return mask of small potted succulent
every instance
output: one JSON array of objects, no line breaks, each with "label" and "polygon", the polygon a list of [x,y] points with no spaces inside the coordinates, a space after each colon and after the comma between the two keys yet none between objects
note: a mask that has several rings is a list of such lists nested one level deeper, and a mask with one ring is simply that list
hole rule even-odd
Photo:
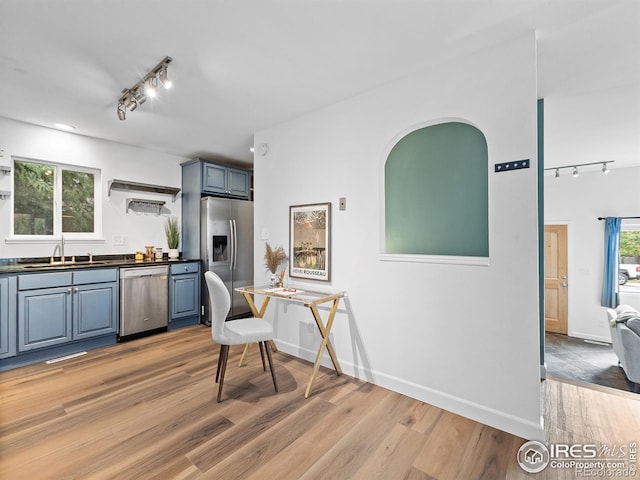
[{"label": "small potted succulent", "polygon": [[180,234],[178,222],[175,217],[169,217],[166,222],[165,227],[165,232],[168,246],[169,250],[168,255],[169,259],[177,259],[179,256],[179,250]]}]

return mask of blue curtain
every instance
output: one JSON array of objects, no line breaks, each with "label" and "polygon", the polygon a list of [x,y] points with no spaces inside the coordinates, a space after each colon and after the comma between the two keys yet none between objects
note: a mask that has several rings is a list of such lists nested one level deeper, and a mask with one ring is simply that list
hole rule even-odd
[{"label": "blue curtain", "polygon": [[610,308],[615,308],[618,304],[618,290],[619,254],[619,238],[621,226],[621,218],[617,217],[607,217],[605,220],[605,237],[604,260],[604,273],[601,305]]}]

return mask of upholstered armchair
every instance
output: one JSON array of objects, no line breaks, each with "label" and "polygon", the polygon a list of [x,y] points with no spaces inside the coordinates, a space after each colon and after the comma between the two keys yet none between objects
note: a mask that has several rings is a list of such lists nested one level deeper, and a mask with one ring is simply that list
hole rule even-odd
[{"label": "upholstered armchair", "polygon": [[612,340],[613,349],[617,356],[620,364],[629,380],[635,383],[635,391],[640,393],[640,313],[625,305],[620,305],[615,310],[611,309],[607,309]]}]

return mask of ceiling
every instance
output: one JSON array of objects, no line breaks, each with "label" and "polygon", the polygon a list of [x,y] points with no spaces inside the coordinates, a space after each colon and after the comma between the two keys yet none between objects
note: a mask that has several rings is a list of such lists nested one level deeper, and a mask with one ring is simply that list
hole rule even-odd
[{"label": "ceiling", "polygon": [[[617,166],[640,165],[640,3],[636,0],[421,0],[2,0],[0,7],[0,116],[50,128],[57,122],[75,125],[75,133],[187,157],[199,156],[252,165],[253,133],[461,56],[505,42],[534,29],[538,32],[539,72],[539,95],[548,101],[550,153],[547,164],[559,165],[615,158]],[[175,87],[146,102],[120,122],[116,115],[116,104],[122,89],[131,87],[168,54],[173,60],[168,70]]]}]

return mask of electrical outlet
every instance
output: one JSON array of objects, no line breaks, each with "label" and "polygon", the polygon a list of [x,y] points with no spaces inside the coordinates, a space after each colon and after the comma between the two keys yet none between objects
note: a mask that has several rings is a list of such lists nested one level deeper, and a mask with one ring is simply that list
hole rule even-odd
[{"label": "electrical outlet", "polygon": [[128,243],[128,239],[126,235],[113,235],[112,240],[112,244],[115,246],[126,246]]},{"label": "electrical outlet", "polygon": [[269,232],[268,228],[264,227],[263,227],[261,232],[261,236],[262,240],[268,240],[269,238]]}]

